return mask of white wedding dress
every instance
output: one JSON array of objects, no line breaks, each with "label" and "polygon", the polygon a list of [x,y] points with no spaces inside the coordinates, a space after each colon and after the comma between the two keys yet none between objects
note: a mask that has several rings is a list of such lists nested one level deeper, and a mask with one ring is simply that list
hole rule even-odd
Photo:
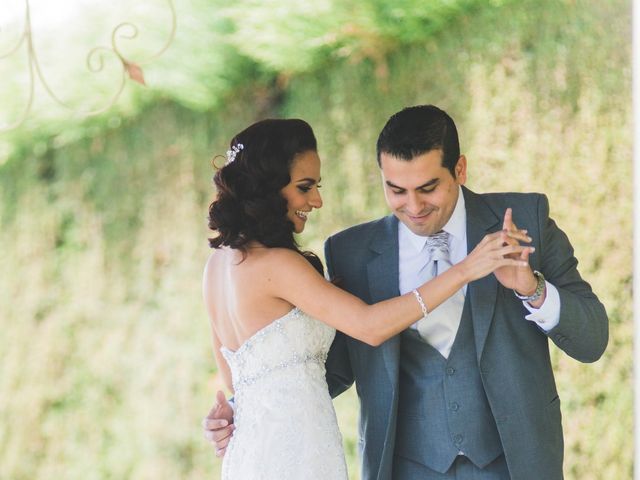
[{"label": "white wedding dress", "polygon": [[234,421],[236,427],[224,457],[222,471],[222,480],[346,480],[347,474],[341,437],[325,377],[325,360],[336,331],[295,308],[288,313],[260,330],[241,345],[235,352],[224,347],[220,350],[230,366],[234,391],[235,412]]}]

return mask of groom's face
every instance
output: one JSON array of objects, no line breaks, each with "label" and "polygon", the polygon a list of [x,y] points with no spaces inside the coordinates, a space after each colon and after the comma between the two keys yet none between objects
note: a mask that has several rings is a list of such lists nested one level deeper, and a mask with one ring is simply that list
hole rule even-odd
[{"label": "groom's face", "polygon": [[459,186],[466,182],[466,160],[464,156],[460,156],[455,168],[455,176],[446,168],[442,166],[442,149],[432,150],[408,160],[404,160],[386,153],[381,153],[380,160],[383,185],[386,201],[396,217],[417,235],[428,236],[440,231],[450,218],[457,202],[459,191]]}]

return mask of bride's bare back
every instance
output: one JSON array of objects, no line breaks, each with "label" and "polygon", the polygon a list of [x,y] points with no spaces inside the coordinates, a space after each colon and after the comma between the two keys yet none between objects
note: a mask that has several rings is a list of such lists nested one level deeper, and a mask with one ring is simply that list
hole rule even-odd
[{"label": "bride's bare back", "polygon": [[[233,351],[258,331],[276,319],[283,316],[293,308],[292,304],[273,295],[272,280],[278,273],[270,254],[271,249],[255,245],[249,248],[243,259],[242,252],[229,248],[219,249],[212,253],[207,262],[204,273],[204,297],[212,327],[221,344]],[[286,265],[279,265],[284,269]]]}]

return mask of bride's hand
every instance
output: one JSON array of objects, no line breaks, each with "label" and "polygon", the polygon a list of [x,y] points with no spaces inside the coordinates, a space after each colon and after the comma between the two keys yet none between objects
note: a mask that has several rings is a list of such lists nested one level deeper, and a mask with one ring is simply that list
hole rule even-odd
[{"label": "bride's hand", "polygon": [[502,230],[485,236],[482,240],[466,258],[458,264],[464,273],[465,277],[468,282],[481,278],[493,272],[497,269],[505,267],[527,267],[529,262],[513,257],[521,255],[523,251],[533,252],[535,248],[517,244],[510,244],[508,241],[512,239],[524,242],[530,242],[531,238],[527,236],[526,231],[517,229],[512,231],[508,231]]},{"label": "bride's hand", "polygon": [[223,457],[228,444],[235,428],[233,424],[233,410],[222,391],[217,391],[217,402],[212,408],[207,416],[203,420],[202,424],[205,438],[216,445],[216,456]]}]

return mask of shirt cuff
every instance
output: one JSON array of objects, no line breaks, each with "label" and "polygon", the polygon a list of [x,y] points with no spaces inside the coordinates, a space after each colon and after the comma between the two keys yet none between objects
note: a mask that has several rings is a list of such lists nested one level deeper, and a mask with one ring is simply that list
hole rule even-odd
[{"label": "shirt cuff", "polygon": [[545,280],[546,293],[546,297],[540,308],[535,308],[525,301],[522,302],[524,306],[531,314],[524,316],[527,320],[535,322],[546,333],[558,325],[560,318],[560,298],[556,287]]}]

